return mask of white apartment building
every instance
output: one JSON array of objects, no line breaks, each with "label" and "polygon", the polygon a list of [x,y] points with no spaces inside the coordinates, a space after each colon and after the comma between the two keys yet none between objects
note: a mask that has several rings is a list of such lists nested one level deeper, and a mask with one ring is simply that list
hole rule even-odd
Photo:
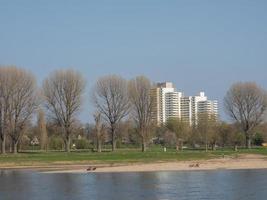
[{"label": "white apartment building", "polygon": [[192,98],[191,96],[187,97],[184,97],[184,95],[181,99],[181,120],[182,118],[185,122],[186,121],[192,125],[193,118],[191,117],[193,116],[192,113],[193,113],[192,106]]},{"label": "white apartment building", "polygon": [[157,122],[158,124],[162,124],[166,122],[167,116],[171,115],[175,115],[175,112],[178,112],[178,101],[174,100],[173,102],[172,98],[177,98],[177,95],[173,93],[175,93],[175,88],[174,88],[172,83],[170,82],[166,82],[162,83],[157,83],[155,87],[151,90],[151,95],[153,96],[154,100],[153,117]]},{"label": "white apartment building", "polygon": [[152,90],[152,95],[155,99],[155,103],[153,109],[153,117],[156,121],[158,125],[163,124],[171,117],[175,117],[180,118],[190,123],[190,125],[197,124],[199,114],[203,114],[214,115],[217,119],[218,115],[218,102],[209,100],[208,99],[204,92],[200,92],[200,94],[196,96],[184,96],[181,92],[177,92],[172,83],[170,81],[165,83],[158,83]]},{"label": "white apartment building", "polygon": [[208,116],[212,116],[212,115],[216,118],[218,118],[218,103],[217,101],[209,100],[208,99],[204,92],[200,92],[200,94],[196,96],[182,97],[181,100],[181,118],[190,123],[190,125],[196,125],[199,119],[198,118],[200,114],[205,114]]},{"label": "white apartment building", "polygon": [[207,100],[205,101],[200,101],[198,104],[198,112],[199,114],[203,114],[214,115],[217,119],[218,115],[218,103],[215,99],[215,101]]},{"label": "white apartment building", "polygon": [[167,119],[172,117],[181,118],[181,105],[180,100],[182,96],[182,93],[180,92],[167,92],[165,95],[165,113],[166,117],[164,118],[165,122],[164,120],[165,123]]}]

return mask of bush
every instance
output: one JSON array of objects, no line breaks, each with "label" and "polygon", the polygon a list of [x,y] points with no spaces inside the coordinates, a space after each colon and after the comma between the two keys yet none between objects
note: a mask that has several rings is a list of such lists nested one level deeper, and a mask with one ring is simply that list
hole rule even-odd
[{"label": "bush", "polygon": [[260,133],[256,133],[253,139],[253,144],[257,146],[261,146],[262,144],[263,143],[264,143],[263,135]]},{"label": "bush", "polygon": [[176,145],[176,136],[173,132],[169,131],[166,131],[163,137],[163,145],[167,147],[175,147]]},{"label": "bush", "polygon": [[78,139],[74,141],[75,147],[77,149],[90,149],[91,147],[90,142],[86,139]]},{"label": "bush", "polygon": [[49,139],[49,149],[54,150],[62,150],[64,146],[64,142],[63,142],[62,138],[58,137],[53,137]]}]

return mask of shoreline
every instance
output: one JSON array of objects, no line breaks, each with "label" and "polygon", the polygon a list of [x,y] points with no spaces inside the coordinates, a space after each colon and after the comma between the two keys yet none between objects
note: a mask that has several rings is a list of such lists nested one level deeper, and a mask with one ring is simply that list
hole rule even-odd
[{"label": "shoreline", "polygon": [[[0,170],[17,170],[34,171],[42,173],[100,173],[133,172],[150,172],[173,171],[190,171],[213,170],[226,170],[259,169],[267,169],[267,156],[251,154],[247,154],[243,155],[239,155],[238,157],[229,157],[204,160],[181,161],[177,161],[146,163],[135,163],[113,164],[97,164],[93,165],[87,164],[78,164],[74,165],[70,164],[66,165],[59,165],[37,166],[28,166],[0,167]],[[89,170],[87,169],[90,168],[97,168]]]},{"label": "shoreline", "polygon": [[96,167],[96,171],[88,171],[85,169],[81,169],[65,170],[45,172],[43,173],[115,173],[120,172],[118,173],[125,172],[146,172],[181,171],[190,171],[213,170],[226,170],[259,169],[267,169],[267,156],[247,154],[248,155],[242,155],[237,158],[227,157],[223,158],[206,160],[184,161],[168,162],[157,163],[127,164],[129,165],[112,166]]}]

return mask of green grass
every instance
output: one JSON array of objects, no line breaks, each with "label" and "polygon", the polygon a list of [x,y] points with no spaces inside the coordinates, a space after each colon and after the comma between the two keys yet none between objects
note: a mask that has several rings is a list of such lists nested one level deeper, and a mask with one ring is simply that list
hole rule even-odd
[{"label": "green grass", "polygon": [[[106,164],[133,163],[137,162],[148,163],[154,162],[175,161],[196,160],[218,158],[222,157],[223,155],[228,156],[233,156],[237,154],[237,153],[230,149],[219,150],[206,152],[202,150],[186,150],[177,153],[174,149],[167,149],[167,152],[163,152],[162,148],[150,148],[147,152],[143,153],[138,149],[120,149],[115,152],[104,152],[100,153],[94,152],[88,152],[84,151],[80,152],[73,152],[69,153],[61,152],[47,152],[47,153],[36,151],[31,151],[19,153],[17,155],[9,154],[4,155],[0,155],[0,167],[7,166],[35,166],[39,165],[43,166],[47,165],[74,164],[87,164],[91,163],[98,164]],[[267,155],[267,149],[261,148],[258,148],[249,150],[243,149],[238,151],[238,154],[256,154]]]}]

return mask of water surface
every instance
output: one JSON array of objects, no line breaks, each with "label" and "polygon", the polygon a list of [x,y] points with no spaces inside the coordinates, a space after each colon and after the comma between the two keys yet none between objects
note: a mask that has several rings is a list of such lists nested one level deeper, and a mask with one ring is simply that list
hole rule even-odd
[{"label": "water surface", "polygon": [[181,200],[185,199],[194,200],[208,199],[213,200],[253,200],[267,200],[267,170],[226,170],[224,171],[163,172],[124,173],[69,174],[45,174],[33,172],[13,171],[0,171],[0,200],[78,200],[91,199],[102,200],[106,199],[115,200],[135,200],[139,199],[152,200],[166,200],[170,199]]}]

